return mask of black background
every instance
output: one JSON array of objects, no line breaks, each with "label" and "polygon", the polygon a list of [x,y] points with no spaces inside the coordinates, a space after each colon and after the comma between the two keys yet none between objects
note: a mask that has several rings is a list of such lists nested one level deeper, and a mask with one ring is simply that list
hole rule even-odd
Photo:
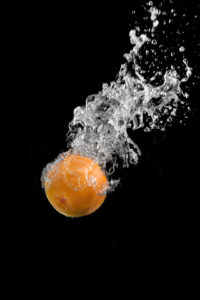
[{"label": "black background", "polygon": [[[66,135],[68,124],[73,119],[73,109],[79,105],[84,105],[86,97],[101,90],[102,83],[114,80],[120,66],[124,62],[123,54],[130,50],[128,33],[130,29],[131,13],[132,9],[138,9],[138,14],[142,14],[139,1],[134,1],[126,5],[118,4],[107,6],[94,2],[89,6],[61,1],[46,1],[39,4],[29,2],[22,7],[22,23],[20,33],[23,45],[20,77],[22,88],[21,99],[18,106],[20,113],[19,121],[23,138],[22,149],[23,154],[22,177],[22,216],[20,216],[20,231],[23,241],[23,251],[26,255],[27,263],[47,260],[67,264],[68,259],[62,260],[71,253],[77,253],[76,258],[81,260],[83,253],[101,253],[100,256],[117,255],[117,261],[129,265],[140,265],[144,264],[157,265],[170,264],[191,265],[195,263],[197,251],[196,244],[199,236],[198,229],[199,173],[199,83],[192,87],[189,100],[193,106],[193,113],[185,126],[177,125],[164,132],[156,132],[146,133],[139,131],[131,135],[141,149],[142,153],[139,164],[128,169],[120,169],[117,174],[121,177],[121,183],[114,193],[109,195],[101,208],[90,216],[74,219],[67,218],[59,214],[51,207],[41,187],[40,177],[43,167],[60,153],[66,150]],[[199,57],[194,55],[195,41],[188,30],[186,37],[188,45],[192,45],[189,59],[192,65],[199,66]],[[197,1],[190,2],[190,9],[189,17],[193,18],[192,9],[197,13]]]}]

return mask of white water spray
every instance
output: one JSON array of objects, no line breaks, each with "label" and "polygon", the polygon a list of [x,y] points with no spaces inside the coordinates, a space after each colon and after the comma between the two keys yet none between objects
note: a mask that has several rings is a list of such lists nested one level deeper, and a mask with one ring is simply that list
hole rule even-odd
[{"label": "white water spray", "polygon": [[[74,116],[69,125],[69,131],[67,135],[67,141],[70,152],[89,157],[98,163],[103,169],[107,175],[111,175],[121,159],[123,167],[127,167],[131,164],[137,164],[139,156],[141,153],[140,149],[128,134],[127,129],[130,128],[134,131],[142,127],[146,131],[150,131],[154,129],[165,130],[166,125],[172,121],[176,114],[179,105],[183,104],[183,99],[186,101],[188,94],[183,92],[181,88],[181,83],[187,81],[192,73],[190,68],[186,59],[182,60],[185,66],[185,75],[181,77],[173,65],[163,73],[157,70],[149,80],[145,79],[145,72],[138,63],[138,60],[141,56],[140,52],[143,47],[151,44],[156,45],[155,33],[159,25],[158,17],[162,12],[151,5],[149,12],[149,17],[152,23],[152,28],[149,29],[149,35],[146,33],[138,34],[139,29],[132,29],[129,34],[131,43],[133,47],[129,53],[124,55],[126,62],[122,65],[115,81],[108,84],[103,84],[102,90],[99,93],[88,96],[86,100],[86,105],[74,108]],[[155,80],[162,75],[162,84],[158,85],[152,85],[151,82]],[[119,181],[114,180],[110,180],[110,189],[112,190]],[[107,169],[108,164],[113,167]],[[185,50],[181,47],[180,52]],[[47,172],[43,172],[44,177]]]}]

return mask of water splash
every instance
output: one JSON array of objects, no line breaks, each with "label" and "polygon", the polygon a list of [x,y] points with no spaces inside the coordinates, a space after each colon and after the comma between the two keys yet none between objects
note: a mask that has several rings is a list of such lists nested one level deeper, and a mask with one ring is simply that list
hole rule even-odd
[{"label": "water splash", "polygon": [[[137,164],[141,152],[138,146],[131,138],[128,134],[127,130],[131,128],[134,131],[142,127],[144,131],[150,131],[154,129],[161,130],[165,130],[166,126],[173,121],[180,105],[185,105],[187,97],[190,95],[182,90],[181,84],[190,78],[192,71],[185,56],[185,49],[183,45],[178,45],[178,51],[182,56],[182,68],[174,64],[164,70],[161,66],[163,62],[159,62],[155,52],[159,50],[164,54],[170,50],[161,45],[156,37],[156,33],[160,25],[159,16],[166,16],[166,12],[160,10],[153,6],[153,2],[151,0],[147,9],[148,15],[148,19],[151,23],[151,27],[142,30],[139,25],[129,31],[130,42],[133,46],[129,53],[124,54],[126,61],[121,67],[115,81],[111,82],[110,84],[104,83],[100,92],[87,97],[85,106],[79,106],[74,109],[74,116],[69,125],[69,131],[67,135],[67,143],[70,150],[64,154],[70,152],[90,157],[100,165],[108,176],[113,174],[120,161],[123,167],[127,167],[131,164]],[[119,180],[110,179],[110,190],[113,190],[119,182]],[[172,58],[175,55],[174,51],[169,52]],[[175,18],[176,14],[173,9],[172,13]],[[93,183],[93,178],[89,178],[92,185]],[[169,23],[174,20],[170,16]],[[43,178],[47,172],[44,170]],[[164,19],[163,26],[167,23]],[[148,74],[151,69],[151,75]]]},{"label": "water splash", "polygon": [[[138,35],[139,28],[130,30],[130,43],[134,46],[129,53],[124,55],[127,62],[122,65],[115,81],[108,84],[103,84],[102,91],[87,97],[85,106],[75,108],[74,113],[74,117],[69,126],[69,132],[67,136],[68,145],[72,152],[91,157],[104,169],[107,174],[112,174],[118,164],[118,157],[122,160],[123,167],[127,167],[131,164],[137,164],[138,158],[141,153],[140,149],[127,133],[129,127],[134,131],[142,127],[145,131],[150,131],[153,129],[165,130],[166,125],[172,121],[176,114],[179,104],[183,103],[183,98],[187,98],[188,94],[183,92],[181,88],[181,83],[186,82],[192,74],[192,71],[188,64],[187,59],[182,59],[185,66],[185,74],[181,77],[173,65],[164,74],[155,70],[153,75],[148,81],[145,77],[145,72],[138,63],[138,59],[142,59],[140,53],[143,47],[151,44],[156,45],[157,41],[152,38],[159,24],[158,17],[162,12],[155,7],[151,6],[149,10],[149,16],[152,22],[149,36],[145,33]],[[157,86],[151,84],[158,76],[162,76],[164,82]],[[112,181],[110,185],[116,185],[116,181]],[[112,167],[106,169],[109,162]],[[183,53],[183,47],[179,50]]]}]

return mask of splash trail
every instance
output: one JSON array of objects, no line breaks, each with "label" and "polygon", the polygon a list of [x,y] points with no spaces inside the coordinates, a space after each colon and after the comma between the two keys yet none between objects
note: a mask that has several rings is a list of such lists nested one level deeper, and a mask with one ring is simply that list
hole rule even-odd
[{"label": "splash trail", "polygon": [[[184,46],[179,47],[179,53],[183,53],[182,60],[182,73],[175,65],[171,64],[170,68],[164,70],[158,67],[158,55],[154,60],[152,55],[150,64],[153,70],[151,76],[148,76],[148,72],[143,67],[141,62],[147,61],[148,54],[152,49],[152,54],[156,53],[156,49],[162,49],[159,51],[166,51],[156,38],[156,32],[160,24],[159,18],[166,14],[150,3],[147,12],[152,26],[146,30],[143,30],[138,26],[130,30],[129,35],[132,48],[129,53],[123,55],[126,62],[122,64],[115,80],[109,84],[104,83],[100,92],[87,97],[85,106],[75,107],[73,119],[70,123],[67,138],[68,151],[59,155],[55,161],[47,165],[42,174],[42,180],[43,186],[46,190],[53,185],[55,178],[65,176],[65,184],[75,192],[87,191],[87,187],[93,188],[99,196],[104,197],[92,211],[93,211],[100,205],[109,191],[113,191],[119,182],[111,178],[120,161],[123,167],[129,167],[130,164],[137,164],[141,152],[139,147],[128,134],[128,129],[132,129],[133,132],[141,128],[146,131],[157,130],[165,130],[166,126],[173,121],[181,105],[187,105],[187,99],[190,95],[182,90],[181,84],[187,81],[192,74],[192,70],[189,65],[187,60],[184,55]],[[62,199],[63,204],[69,197],[62,191],[64,182],[60,185],[59,179],[54,190],[47,195],[51,203],[55,203],[56,199]],[[92,159],[84,163],[85,169],[80,172],[80,168],[75,169],[71,159],[68,163],[69,156],[80,157]],[[94,165],[98,165],[106,176],[107,180],[95,169],[96,174],[90,172]],[[60,174],[59,168],[66,159],[67,177],[65,170]],[[82,207],[83,213],[79,211],[77,216],[89,214],[91,211]],[[56,188],[60,189],[55,197],[51,195]],[[56,203],[56,209],[59,210],[59,203]],[[69,210],[63,214],[70,215]],[[82,198],[87,199],[87,194]],[[71,194],[73,199],[77,198]],[[174,56],[173,51],[170,56]],[[74,216],[73,212],[70,216]]]}]

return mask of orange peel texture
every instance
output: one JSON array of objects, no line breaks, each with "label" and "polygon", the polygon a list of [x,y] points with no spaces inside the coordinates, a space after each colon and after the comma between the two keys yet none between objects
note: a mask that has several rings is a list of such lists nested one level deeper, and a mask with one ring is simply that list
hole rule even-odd
[{"label": "orange peel texture", "polygon": [[99,165],[90,158],[74,154],[68,154],[60,160],[55,161],[46,172],[44,179],[44,185],[46,196],[53,207],[60,213],[69,217],[79,217],[89,215],[98,209],[104,201],[106,197],[105,191],[108,185],[108,182],[106,177]]}]

